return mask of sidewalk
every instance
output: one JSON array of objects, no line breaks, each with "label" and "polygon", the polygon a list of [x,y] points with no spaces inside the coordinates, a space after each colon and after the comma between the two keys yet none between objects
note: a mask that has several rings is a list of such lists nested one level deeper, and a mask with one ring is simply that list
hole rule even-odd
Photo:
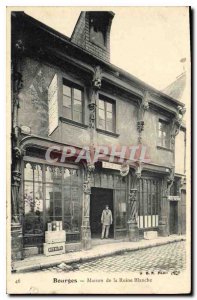
[{"label": "sidewalk", "polygon": [[39,255],[19,261],[13,262],[12,267],[12,272],[28,272],[38,270],[55,266],[63,262],[66,264],[77,263],[83,262],[94,259],[113,255],[122,253],[126,251],[133,251],[157,246],[166,244],[186,240],[185,236],[174,235],[169,237],[159,237],[153,240],[141,240],[137,242],[128,242],[112,243],[94,246],[90,250],[67,253],[60,255],[52,256],[48,257],[43,255]]}]

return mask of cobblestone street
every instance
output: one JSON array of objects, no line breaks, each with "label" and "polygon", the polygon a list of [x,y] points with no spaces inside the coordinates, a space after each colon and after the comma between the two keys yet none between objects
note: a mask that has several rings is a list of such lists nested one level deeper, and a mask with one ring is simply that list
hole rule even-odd
[{"label": "cobblestone street", "polygon": [[112,272],[122,272],[126,271],[137,272],[143,271],[154,272],[167,272],[180,271],[185,269],[185,242],[177,242],[141,250],[126,252],[120,255],[114,255],[114,256],[97,259],[87,262],[63,266],[59,265],[59,266],[41,270],[43,271],[62,272],[76,272],[80,271],[87,272],[97,272],[101,271]]}]

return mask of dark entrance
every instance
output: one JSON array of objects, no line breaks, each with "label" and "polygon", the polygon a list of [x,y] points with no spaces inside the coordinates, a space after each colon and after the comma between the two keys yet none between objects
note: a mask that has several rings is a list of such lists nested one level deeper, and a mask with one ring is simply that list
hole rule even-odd
[{"label": "dark entrance", "polygon": [[178,232],[178,202],[176,201],[170,201],[170,234],[177,234]]},{"label": "dark entrance", "polygon": [[[113,199],[113,190],[111,189],[97,188],[93,188],[91,189],[90,208],[90,220],[91,234],[92,238],[100,238],[101,236],[102,229],[101,218],[102,212],[105,207],[105,205],[109,205],[110,210],[112,211],[113,219],[113,223],[114,223]],[[114,225],[112,224],[110,227],[109,238],[113,238],[114,236]]]}]

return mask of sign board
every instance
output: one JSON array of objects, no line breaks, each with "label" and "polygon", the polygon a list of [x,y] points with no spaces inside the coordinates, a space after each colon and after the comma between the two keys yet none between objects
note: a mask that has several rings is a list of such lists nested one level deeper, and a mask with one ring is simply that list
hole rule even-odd
[{"label": "sign board", "polygon": [[60,242],[62,243],[54,243],[52,244],[44,243],[44,253],[46,256],[50,256],[54,255],[63,254],[65,253],[65,242]]},{"label": "sign board", "polygon": [[181,200],[180,196],[168,196],[168,200],[171,201],[180,201]]},{"label": "sign board", "polygon": [[120,171],[121,169],[121,165],[119,165],[114,163],[106,162],[102,162],[102,166],[103,168],[112,169]]},{"label": "sign board", "polygon": [[57,128],[58,124],[58,81],[57,74],[55,74],[49,86],[48,91],[48,104],[49,122],[49,135]]}]

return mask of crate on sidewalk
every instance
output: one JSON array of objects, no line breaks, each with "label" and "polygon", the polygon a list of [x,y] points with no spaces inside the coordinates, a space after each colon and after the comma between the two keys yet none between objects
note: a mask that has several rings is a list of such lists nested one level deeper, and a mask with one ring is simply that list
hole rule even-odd
[{"label": "crate on sidewalk", "polygon": [[50,243],[65,242],[66,240],[66,232],[63,230],[59,231],[45,231],[45,243]]}]

